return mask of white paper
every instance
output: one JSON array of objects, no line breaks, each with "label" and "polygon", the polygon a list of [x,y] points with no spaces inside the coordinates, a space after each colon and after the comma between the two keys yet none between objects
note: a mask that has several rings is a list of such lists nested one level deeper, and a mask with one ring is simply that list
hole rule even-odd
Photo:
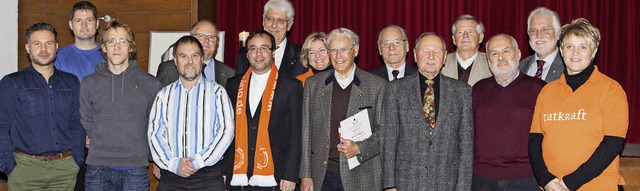
[{"label": "white paper", "polygon": [[[372,134],[370,122],[368,114],[368,109],[364,109],[356,114],[340,122],[339,134],[341,139],[345,139],[350,140],[354,142],[362,141],[370,137]],[[354,157],[347,159],[350,170],[356,167],[360,164],[355,155]]]}]

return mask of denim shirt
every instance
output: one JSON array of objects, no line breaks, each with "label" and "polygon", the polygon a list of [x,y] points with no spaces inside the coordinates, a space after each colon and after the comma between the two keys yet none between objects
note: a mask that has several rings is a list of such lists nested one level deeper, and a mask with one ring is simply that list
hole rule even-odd
[{"label": "denim shirt", "polygon": [[79,166],[83,164],[84,160],[85,131],[80,123],[79,106],[79,79],[72,74],[56,69],[47,83],[43,76],[31,66],[20,71],[5,76],[0,82],[0,170],[8,174],[16,167],[14,152],[21,152],[32,155],[43,156],[50,156],[67,151],[71,151],[73,158]]}]

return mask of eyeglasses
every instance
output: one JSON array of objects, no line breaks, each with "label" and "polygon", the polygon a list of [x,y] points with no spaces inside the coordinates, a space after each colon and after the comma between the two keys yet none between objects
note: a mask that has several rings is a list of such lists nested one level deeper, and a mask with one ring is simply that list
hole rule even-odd
[{"label": "eyeglasses", "polygon": [[537,29],[533,28],[528,31],[530,36],[531,34],[532,36],[538,34],[542,35],[546,35],[550,33],[550,32],[554,30],[553,28],[549,28],[543,27],[544,28]]},{"label": "eyeglasses", "polygon": [[338,49],[328,49],[329,54],[333,56],[334,56],[339,53],[339,54],[344,55],[348,52],[352,50],[356,46],[354,45],[349,49],[344,48]]},{"label": "eyeglasses", "polygon": [[383,48],[389,48],[391,46],[397,47],[398,46],[405,43],[407,41],[406,39],[402,40],[399,40],[395,39],[397,40],[392,40],[386,41],[381,43],[380,46]]},{"label": "eyeglasses", "polygon": [[250,46],[248,49],[249,52],[254,52],[261,51],[259,52],[271,51],[272,49],[266,46],[256,47],[258,46]]},{"label": "eyeglasses", "polygon": [[120,39],[122,40],[110,40],[106,41],[105,45],[108,47],[114,47],[116,44],[121,47],[125,47],[129,45],[130,41],[128,40]]},{"label": "eyeglasses", "polygon": [[291,20],[281,18],[265,17],[264,20],[265,23],[268,24],[272,24],[274,22],[278,25],[283,25],[287,22]]},{"label": "eyeglasses", "polygon": [[218,37],[214,35],[207,35],[199,33],[195,34],[192,34],[192,36],[197,38],[197,39],[206,43],[207,42],[216,42],[218,41]]}]

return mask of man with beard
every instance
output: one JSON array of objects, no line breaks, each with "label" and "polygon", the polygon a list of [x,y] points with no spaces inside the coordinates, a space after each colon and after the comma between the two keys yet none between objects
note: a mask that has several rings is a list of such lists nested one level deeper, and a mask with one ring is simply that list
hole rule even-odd
[{"label": "man with beard", "polygon": [[[216,52],[218,47],[218,28],[215,23],[207,20],[200,20],[192,26],[191,32],[191,36],[196,37],[202,45],[204,50],[203,56],[204,61],[203,74],[204,77],[225,86],[227,79],[234,75],[234,70],[222,62],[215,59]],[[173,60],[168,60],[159,65],[156,77],[159,79],[163,86],[165,86],[174,82],[179,79],[179,73]]]},{"label": "man with beard", "polygon": [[529,45],[535,52],[535,54],[528,57],[519,62],[519,70],[526,74],[543,80],[549,82],[559,78],[564,71],[565,67],[562,57],[558,52],[557,44],[561,31],[559,18],[557,13],[544,7],[540,7],[531,12],[528,18],[527,33],[529,36]]},{"label": "man with beard", "polygon": [[383,78],[389,81],[392,81],[414,73],[418,70],[415,66],[406,64],[406,56],[409,49],[409,45],[405,30],[397,25],[389,25],[379,32],[378,47],[379,53],[382,57],[384,62],[382,66],[372,69],[370,72]]},{"label": "man with beard", "polygon": [[487,190],[507,190],[538,191],[539,187],[534,176],[528,156],[528,137],[537,96],[540,91],[545,84],[542,80],[525,75],[518,70],[518,61],[521,54],[516,41],[513,37],[505,34],[500,34],[491,38],[485,45],[489,60],[489,66],[495,77],[481,80],[474,85],[472,94],[473,100],[473,109],[475,129],[474,165],[473,169],[472,190],[482,191]]},{"label": "man with beard", "polygon": [[31,66],[20,71],[5,76],[0,82],[0,138],[0,170],[8,175],[8,189],[13,190],[73,190],[79,168],[84,162],[85,131],[80,121],[79,106],[78,100],[80,84],[78,78],[72,74],[59,70],[53,65],[58,47],[57,33],[53,26],[47,23],[40,22],[32,25],[27,29],[26,34],[27,43],[25,47],[31,62]]},{"label": "man with beard", "polygon": [[166,86],[158,93],[151,109],[147,135],[153,159],[161,170],[158,190],[225,190],[222,174],[223,167],[220,160],[233,139],[235,127],[233,109],[229,98],[224,88],[212,80],[202,77],[203,48],[198,39],[192,36],[183,36],[174,45],[173,54],[175,55],[174,60],[180,76],[178,80]]},{"label": "man with beard", "polygon": [[441,71],[443,75],[462,81],[472,86],[479,80],[492,76],[487,63],[486,54],[479,51],[480,45],[484,37],[484,24],[474,16],[465,14],[458,17],[452,27],[452,35],[453,43],[456,47],[456,51],[447,55],[446,61]]},{"label": "man with beard", "polygon": [[56,59],[54,65],[59,69],[74,74],[81,80],[86,76],[94,72],[97,65],[102,62],[104,58],[100,50],[100,44],[96,42],[95,38],[99,24],[97,17],[97,8],[91,3],[87,1],[79,1],[74,4],[69,14],[69,26],[73,33],[74,37],[74,43],[63,47],[58,50]]},{"label": "man with beard", "polygon": [[[263,29],[275,37],[276,48],[274,51],[274,56],[275,64],[281,76],[283,75],[295,77],[305,72],[307,70],[297,60],[300,58],[301,46],[287,40],[286,36],[288,31],[290,31],[294,23],[295,10],[289,0],[269,0],[265,5],[263,11]],[[238,52],[237,62],[235,67],[236,71],[235,75],[241,75],[245,73],[250,66],[249,61],[247,58],[247,48],[243,48]]]},{"label": "man with beard", "polygon": [[91,148],[88,153],[85,180],[85,190],[148,190],[149,181],[147,173],[148,159],[148,143],[146,139],[146,134],[149,112],[153,99],[162,86],[158,80],[149,74],[140,70],[134,59],[134,55],[136,51],[135,35],[127,24],[116,21],[112,21],[104,28],[101,40],[101,48],[107,59],[98,65],[95,72],[85,77],[82,82],[80,93],[80,111],[83,125],[91,142]]}]

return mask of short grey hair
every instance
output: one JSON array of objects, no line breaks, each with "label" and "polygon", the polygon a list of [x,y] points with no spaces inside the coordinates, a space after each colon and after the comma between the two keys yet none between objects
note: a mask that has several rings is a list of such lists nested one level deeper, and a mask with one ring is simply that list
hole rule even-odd
[{"label": "short grey hair", "polygon": [[476,32],[480,34],[483,33],[484,33],[484,26],[482,22],[474,16],[468,14],[464,14],[456,18],[456,19],[453,25],[452,26],[452,34],[455,35],[456,31],[456,25],[458,22],[465,21],[473,21],[477,24],[476,28]]},{"label": "short grey hair", "polygon": [[379,32],[378,41],[378,45],[382,44],[381,39],[383,32],[387,30],[388,29],[396,29],[400,31],[401,31],[402,36],[404,40],[406,40],[408,39],[406,33],[406,31],[401,27],[397,25],[390,25],[384,28]]},{"label": "short grey hair", "polygon": [[345,28],[338,28],[331,31],[327,38],[327,42],[326,46],[329,47],[328,44],[334,37],[339,35],[343,36],[347,36],[352,45],[359,45],[359,36],[354,32],[349,29]]},{"label": "short grey hair", "polygon": [[493,38],[501,36],[508,37],[511,41],[512,46],[517,50],[515,51],[519,51],[519,47],[517,42],[515,38],[510,35],[502,33],[503,34],[499,34],[495,35],[489,39],[485,45],[485,50],[487,53],[488,56],[489,49],[489,45],[491,41]]},{"label": "short grey hair", "polygon": [[263,14],[263,19],[266,18],[268,11],[272,9],[280,10],[285,12],[287,16],[287,20],[291,20],[293,19],[295,15],[295,11],[293,6],[291,2],[287,0],[270,0],[264,5]]},{"label": "short grey hair", "polygon": [[416,40],[416,43],[414,49],[414,50],[418,50],[419,43],[421,39],[429,35],[433,35],[438,37],[441,41],[442,42],[444,51],[446,51],[447,50],[445,41],[443,37],[434,32],[424,32],[426,33],[422,33]]},{"label": "short grey hair", "polygon": [[529,14],[527,22],[527,34],[529,34],[529,30],[531,29],[531,23],[534,18],[535,17],[539,15],[547,15],[551,17],[552,19],[553,27],[555,32],[557,32],[561,31],[561,26],[558,14],[554,11],[544,7],[538,7]]}]

